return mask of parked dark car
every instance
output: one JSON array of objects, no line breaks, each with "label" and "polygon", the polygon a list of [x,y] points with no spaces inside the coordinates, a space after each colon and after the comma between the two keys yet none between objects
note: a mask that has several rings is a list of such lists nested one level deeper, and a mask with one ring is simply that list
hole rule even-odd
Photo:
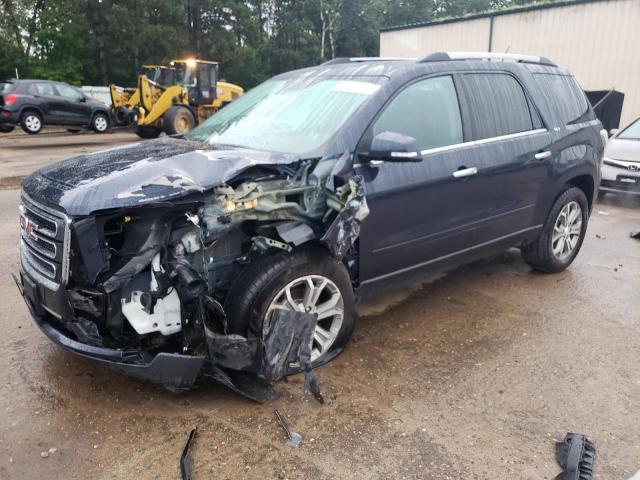
[{"label": "parked dark car", "polygon": [[28,134],[38,134],[45,125],[59,125],[67,127],[71,131],[77,131],[82,128],[89,128],[98,133],[103,133],[108,130],[111,122],[110,110],[108,106],[101,102],[87,97],[82,91],[66,83],[43,80],[11,80],[0,82],[0,132],[7,132],[12,130],[14,126],[19,125]]},{"label": "parked dark car", "polygon": [[23,181],[21,212],[22,248],[20,287],[34,319],[45,334],[73,352],[100,360],[128,373],[160,382],[169,388],[190,388],[199,376],[210,376],[251,397],[247,374],[264,380],[266,347],[278,312],[296,312],[302,322],[310,314],[318,317],[310,347],[314,366],[329,360],[346,345],[355,325],[357,299],[435,271],[446,270],[511,247],[520,247],[524,260],[536,270],[553,273],[569,267],[581,248],[599,181],[604,145],[602,128],[574,77],[545,58],[514,55],[438,53],[420,60],[340,59],[315,67],[286,73],[261,84],[186,135],[160,139],[77,157],[42,169]]}]

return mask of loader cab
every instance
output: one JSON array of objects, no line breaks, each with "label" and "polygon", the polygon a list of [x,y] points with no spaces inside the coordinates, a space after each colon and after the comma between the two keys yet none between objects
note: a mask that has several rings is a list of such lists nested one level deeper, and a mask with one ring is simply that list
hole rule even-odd
[{"label": "loader cab", "polygon": [[143,65],[142,74],[146,76],[148,79],[156,84],[164,87],[176,84],[176,71],[174,67],[161,65]]},{"label": "loader cab", "polygon": [[171,61],[171,66],[175,68],[176,79],[176,83],[186,88],[188,92],[189,102],[190,105],[211,105],[216,98],[218,71],[218,64],[215,62],[211,62],[192,59]]}]

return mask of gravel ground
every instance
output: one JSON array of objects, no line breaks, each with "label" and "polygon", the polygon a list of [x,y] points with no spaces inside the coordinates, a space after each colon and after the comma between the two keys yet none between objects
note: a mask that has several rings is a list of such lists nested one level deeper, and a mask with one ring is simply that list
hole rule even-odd
[{"label": "gravel ground", "polygon": [[[629,230],[640,228],[640,200],[608,196],[595,207],[582,251],[570,270],[553,276],[530,272],[515,249],[458,270],[435,280],[384,295],[360,307],[355,336],[341,357],[316,371],[328,404],[320,405],[301,389],[301,375],[277,386],[282,398],[265,405],[254,404],[214,384],[178,396],[153,385],[126,377],[61,350],[42,335],[32,321],[8,273],[18,271],[18,190],[0,190],[0,285],[2,348],[0,355],[0,478],[130,479],[179,478],[178,459],[190,429],[198,425],[200,433],[193,448],[194,479],[214,478],[527,479],[552,479],[561,471],[554,460],[554,443],[568,431],[583,432],[597,444],[596,479],[628,479],[640,468],[640,417],[634,413],[640,393],[640,241],[629,238]],[[273,409],[278,408],[304,440],[299,449],[285,448],[283,432],[274,420]],[[26,158],[41,151],[38,147],[20,150]],[[10,149],[0,149],[4,159],[11,157]]]}]

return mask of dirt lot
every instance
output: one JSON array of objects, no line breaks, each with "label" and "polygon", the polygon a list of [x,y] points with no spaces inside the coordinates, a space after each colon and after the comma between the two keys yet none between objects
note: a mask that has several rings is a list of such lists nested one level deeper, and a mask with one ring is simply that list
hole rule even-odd
[{"label": "dirt lot", "polygon": [[[196,478],[300,478],[551,479],[560,471],[554,459],[554,441],[569,431],[583,432],[597,443],[596,479],[628,479],[640,468],[640,417],[635,413],[640,391],[640,241],[629,238],[629,231],[640,227],[640,200],[625,200],[611,195],[595,208],[581,255],[567,272],[553,276],[533,273],[513,250],[408,290],[395,292],[361,307],[354,339],[339,358],[317,371],[328,404],[320,405],[301,389],[300,375],[278,386],[282,398],[268,405],[253,404],[215,384],[178,396],[159,387],[125,377],[65,352],[44,337],[30,319],[8,272],[18,271],[17,189],[0,191],[0,289],[0,329],[4,338],[0,361],[0,479],[35,478],[178,478],[178,459],[190,429],[197,425],[200,431],[193,452]],[[304,438],[299,450],[285,448],[283,435],[272,414],[277,407]],[[17,149],[24,158],[38,157],[49,148]],[[3,162],[15,154],[2,148]],[[46,459],[40,455],[56,448]]]}]

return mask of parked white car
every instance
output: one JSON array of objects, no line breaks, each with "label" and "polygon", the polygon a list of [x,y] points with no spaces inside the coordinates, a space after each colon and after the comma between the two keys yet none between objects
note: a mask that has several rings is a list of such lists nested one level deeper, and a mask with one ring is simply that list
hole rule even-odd
[{"label": "parked white car", "polygon": [[614,134],[607,144],[603,161],[600,191],[607,192],[615,192],[640,195],[640,117],[620,131],[611,130]]}]

